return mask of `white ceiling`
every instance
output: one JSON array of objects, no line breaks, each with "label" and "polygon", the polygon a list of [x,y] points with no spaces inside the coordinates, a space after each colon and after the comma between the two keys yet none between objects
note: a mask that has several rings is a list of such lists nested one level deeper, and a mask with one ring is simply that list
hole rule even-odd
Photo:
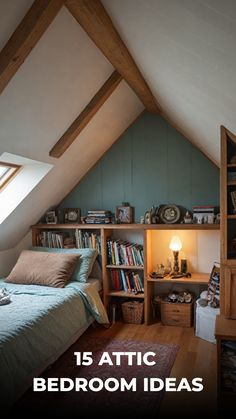
[{"label": "white ceiling", "polygon": [[236,0],[101,0],[147,81],[153,93],[167,116],[190,139],[214,161],[219,165],[220,157],[220,145],[219,128],[222,124],[232,131],[236,132],[236,24]]},{"label": "white ceiling", "polygon": [[[63,8],[0,96],[0,155],[5,152],[21,155],[25,157],[53,164],[54,168],[50,172],[11,215],[0,225],[0,250],[14,247],[28,230],[30,225],[38,221],[44,212],[50,207],[57,204],[75,185],[139,114],[143,110],[143,106],[130,88],[123,80],[100,110],[64,155],[59,159],[49,158],[49,151],[68,127],[88,103],[114,70],[111,65],[93,43],[67,10]],[[21,20],[28,8],[32,4],[32,0],[12,0],[8,2],[0,0],[0,44],[4,45],[13,30]]]},{"label": "white ceiling", "polygon": [[[13,247],[23,236],[31,224],[35,223],[49,207],[55,205],[64,197],[111,145],[142,110],[143,106],[125,82],[121,83],[109,99],[64,155],[59,159],[50,158],[48,152],[109,76],[114,69],[65,8],[63,8],[0,96],[0,153],[7,152],[53,164],[54,168],[0,227],[0,249]],[[219,164],[220,156],[219,128],[221,124],[236,133],[236,57],[235,53],[236,37],[236,0],[102,0],[115,25],[164,111],[165,116],[213,160]],[[0,48],[2,48],[34,0],[0,0]]]}]

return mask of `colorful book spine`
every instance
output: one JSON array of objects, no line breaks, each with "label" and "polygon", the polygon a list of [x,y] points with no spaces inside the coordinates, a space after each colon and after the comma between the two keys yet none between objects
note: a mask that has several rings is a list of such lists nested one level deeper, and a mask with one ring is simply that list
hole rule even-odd
[{"label": "colorful book spine", "polygon": [[112,290],[117,291],[123,291],[137,294],[139,293],[143,293],[144,291],[144,287],[143,280],[140,274],[136,272],[127,270],[119,269],[110,269],[110,285]]},{"label": "colorful book spine", "polygon": [[113,240],[111,239],[107,241],[108,264],[116,265],[117,266],[121,265],[132,266],[144,266],[144,259],[143,246],[119,240]]}]

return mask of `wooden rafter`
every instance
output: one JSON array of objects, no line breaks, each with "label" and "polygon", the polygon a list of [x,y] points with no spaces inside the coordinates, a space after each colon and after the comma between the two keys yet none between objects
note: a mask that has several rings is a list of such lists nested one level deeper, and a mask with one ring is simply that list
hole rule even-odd
[{"label": "wooden rafter", "polygon": [[94,42],[115,68],[122,76],[134,91],[143,103],[147,110],[153,113],[160,113],[161,110],[148,85],[127,48],[113,24],[111,19],[105,9],[100,0],[65,0],[65,4],[70,12],[83,28]]},{"label": "wooden rafter", "polygon": [[64,2],[63,0],[35,0],[33,4],[5,46],[0,53],[0,94],[14,75],[50,24],[57,14]]},{"label": "wooden rafter", "polygon": [[50,156],[59,158],[67,149],[86,126],[108,98],[112,93],[120,82],[121,82],[122,78],[118,72],[114,71],[112,74],[95,95],[89,103],[74,121],[71,125],[50,151]]}]

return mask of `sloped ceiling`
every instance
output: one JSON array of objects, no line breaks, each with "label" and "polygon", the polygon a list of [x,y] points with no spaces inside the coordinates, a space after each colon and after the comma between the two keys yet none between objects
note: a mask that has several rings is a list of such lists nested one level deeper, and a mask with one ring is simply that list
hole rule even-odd
[{"label": "sloped ceiling", "polygon": [[[73,144],[60,159],[49,158],[49,151],[111,74],[114,69],[89,38],[64,6],[53,22],[0,96],[0,153],[7,152],[54,164],[54,168],[17,209],[0,227],[0,250],[12,247],[22,238],[31,224],[35,223],[49,207],[57,204],[141,112],[144,107],[124,81],[118,87]],[[219,128],[221,124],[236,133],[236,58],[235,54],[236,36],[236,2],[230,0],[102,0],[115,25],[160,104],[166,118],[207,155],[219,165],[220,161],[220,147]],[[2,48],[33,2],[32,0],[0,0],[0,47]]]},{"label": "sloped ceiling", "polygon": [[[53,22],[20,68],[0,96],[0,155],[4,152],[9,152],[33,159],[53,164],[54,168],[50,172],[13,213],[0,225],[0,250],[14,247],[27,231],[30,225],[35,223],[49,207],[57,204],[73,187],[88,170],[101,156],[140,113],[143,109],[143,105],[123,80],[100,110],[64,155],[59,159],[49,158],[49,151],[73,121],[88,103],[114,70],[111,65],[93,43],[64,6]],[[0,41],[3,46],[30,6],[33,1],[13,0],[9,2],[0,0],[0,34]]]},{"label": "sloped ceiling", "polygon": [[220,157],[220,124],[224,125],[230,130],[236,133],[236,56],[235,52],[236,40],[236,2],[231,0],[102,0],[106,9],[148,83],[152,91],[168,118],[189,138],[219,165]]}]

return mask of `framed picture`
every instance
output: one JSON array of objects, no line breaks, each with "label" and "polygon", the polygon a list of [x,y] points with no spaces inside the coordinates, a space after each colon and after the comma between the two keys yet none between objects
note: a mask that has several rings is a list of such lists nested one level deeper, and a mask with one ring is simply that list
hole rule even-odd
[{"label": "framed picture", "polygon": [[64,209],[64,223],[80,223],[81,219],[81,212],[80,208],[66,208],[68,209]]},{"label": "framed picture", "polygon": [[125,206],[121,205],[123,206],[117,206],[116,209],[116,219],[118,223],[133,223],[133,207],[129,206]]},{"label": "framed picture", "polygon": [[45,222],[48,224],[57,224],[57,215],[55,210],[50,210],[52,211],[47,211],[45,215]]},{"label": "framed picture", "polygon": [[215,262],[212,269],[209,280],[208,285],[208,290],[207,292],[208,300],[212,302],[215,300],[219,300],[220,290],[220,266],[219,264]]}]

